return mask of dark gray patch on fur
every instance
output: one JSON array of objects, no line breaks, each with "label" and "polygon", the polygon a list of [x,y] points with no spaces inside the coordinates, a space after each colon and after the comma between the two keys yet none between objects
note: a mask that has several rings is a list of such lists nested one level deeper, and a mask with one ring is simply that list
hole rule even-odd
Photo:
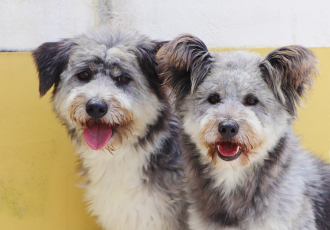
[{"label": "dark gray patch on fur", "polygon": [[145,149],[146,145],[149,143],[153,143],[155,135],[158,135],[159,133],[168,129],[170,118],[168,111],[168,106],[166,106],[166,108],[159,113],[158,119],[155,124],[150,125],[149,123],[148,127],[147,130],[148,130],[146,135],[143,137],[139,137],[139,142],[134,146],[137,148],[142,147],[140,148]]},{"label": "dark gray patch on fur", "polygon": [[40,96],[45,95],[50,88],[55,84],[53,94],[55,93],[58,84],[60,80],[60,75],[67,66],[71,47],[76,44],[71,41],[67,40],[63,40],[59,42],[53,42],[45,43],[40,46],[32,52],[33,57],[39,73],[39,88]]},{"label": "dark gray patch on fur", "polygon": [[160,89],[161,80],[160,79],[157,72],[157,64],[155,60],[155,58],[156,54],[160,47],[164,43],[160,42],[154,42],[156,41],[148,43],[139,45],[138,44],[136,53],[140,67],[142,70],[148,81],[151,91],[152,89],[159,99],[163,98],[163,94]]},{"label": "dark gray patch on fur", "polygon": [[[206,46],[199,38],[189,35],[183,35],[163,45],[157,54],[156,59],[159,65],[160,77],[164,79],[164,84],[172,88],[173,92],[178,99],[182,99],[186,95],[192,90],[194,91],[199,84],[202,83],[204,78],[207,74],[211,66],[212,60],[212,56],[208,51]],[[174,77],[168,77],[170,76],[176,76]]]},{"label": "dark gray patch on fur", "polygon": [[[308,183],[308,187],[313,189],[307,190],[306,195],[308,197],[312,200],[315,214],[316,222],[318,229],[330,229],[330,169],[329,165],[325,165],[322,161],[318,161],[319,167],[320,182],[322,183]],[[315,192],[313,192],[309,191],[311,190]]]},{"label": "dark gray patch on fur", "polygon": [[177,124],[172,123],[168,127],[168,131],[170,132],[170,136],[167,138],[163,138],[161,146],[153,153],[150,156],[150,160],[148,166],[144,168],[144,172],[148,178],[145,182],[151,186],[160,188],[160,192],[165,192],[171,199],[173,203],[171,204],[172,208],[170,208],[177,216],[176,220],[178,221],[177,226],[181,226],[178,228],[184,230],[188,229],[186,222],[187,218],[187,211],[186,213],[187,203],[181,199],[184,195],[182,183],[183,179],[183,165],[182,158],[179,146],[179,142],[177,138],[178,134],[178,129]]},{"label": "dark gray patch on fur", "polygon": [[[318,72],[315,63],[317,63],[317,59],[311,50],[300,46],[287,46],[275,50],[269,53],[260,67],[264,75],[263,76],[266,82],[273,91],[277,98],[281,100],[279,95],[283,92],[285,98],[285,104],[289,113],[292,115],[296,115],[296,103],[300,105],[300,98],[304,97],[307,91],[312,85],[314,75]],[[283,91],[279,92],[279,90]]]}]

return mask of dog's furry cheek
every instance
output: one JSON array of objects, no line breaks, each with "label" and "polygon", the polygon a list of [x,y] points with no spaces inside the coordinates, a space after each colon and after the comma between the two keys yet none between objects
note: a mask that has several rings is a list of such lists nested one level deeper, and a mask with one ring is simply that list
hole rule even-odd
[{"label": "dog's furry cheek", "polygon": [[71,121],[71,113],[70,113],[72,105],[77,99],[78,98],[80,99],[80,103],[83,104],[84,102],[82,99],[85,97],[80,93],[79,88],[69,89],[63,88],[59,88],[58,92],[53,96],[53,105],[54,109],[57,114],[62,120],[65,119],[65,121]]},{"label": "dog's furry cheek", "polygon": [[218,135],[218,119],[214,119],[214,114],[212,115],[209,110],[200,117],[196,116],[192,116],[190,113],[184,117],[183,122],[183,126],[185,133],[189,135],[192,141],[195,145],[201,155],[200,160],[204,163],[202,164],[207,164],[211,163],[214,159],[210,158],[209,154],[210,148],[210,143],[214,143]]},{"label": "dog's furry cheek", "polygon": [[[183,126],[184,130],[191,138],[193,142],[197,144],[197,147],[201,148],[205,145],[202,144],[203,142],[200,136],[200,130],[203,128],[202,121],[198,118],[189,114],[185,116],[184,117],[183,122]],[[207,150],[205,148],[203,152],[202,150],[202,154],[206,150],[205,154],[206,156]],[[204,118],[205,120],[205,117]]]},{"label": "dog's furry cheek", "polygon": [[278,124],[280,123],[269,125],[264,127],[263,132],[264,141],[263,144],[263,149],[270,151],[275,147],[281,137],[282,137],[289,131],[290,127],[289,123],[283,122],[283,124]]},{"label": "dog's furry cheek", "polygon": [[61,119],[70,120],[70,112],[71,98],[71,94],[65,93],[64,92],[62,93],[63,92],[54,94],[53,99],[53,107],[55,112],[59,117]]},{"label": "dog's furry cheek", "polygon": [[261,117],[262,121],[260,129],[260,134],[263,139],[262,144],[262,149],[268,151],[266,152],[273,150],[274,148],[277,144],[279,139],[283,137],[287,132],[289,132],[291,126],[291,122],[293,118],[285,109],[285,108],[280,105],[270,105],[276,109],[270,109],[269,115]]},{"label": "dog's furry cheek", "polygon": [[145,131],[145,126],[155,124],[157,121],[161,110],[162,112],[163,108],[161,104],[155,95],[149,95],[149,97],[147,98],[142,98],[142,101],[133,101],[130,106],[133,113],[133,119],[132,126],[134,130],[134,133],[140,135],[145,135],[146,129]]}]

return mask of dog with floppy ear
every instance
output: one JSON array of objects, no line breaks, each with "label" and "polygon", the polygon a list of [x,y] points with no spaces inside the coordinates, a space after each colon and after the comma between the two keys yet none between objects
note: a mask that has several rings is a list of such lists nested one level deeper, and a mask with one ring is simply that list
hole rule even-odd
[{"label": "dog with floppy ear", "polygon": [[170,110],[168,101],[165,93],[161,87],[161,83],[156,68],[155,55],[161,44],[135,32],[103,26],[83,35],[57,42],[45,43],[32,52],[39,74],[40,85],[39,90],[42,97],[54,85],[52,100],[54,109],[59,118],[66,126],[81,162],[81,173],[87,178],[84,186],[86,199],[89,203],[89,208],[93,215],[97,216],[98,223],[106,230],[126,230],[130,229],[143,230],[161,230],[186,229],[186,204],[183,198],[183,191],[181,187],[183,173],[180,150],[176,138],[178,130],[177,121]]},{"label": "dog with floppy ear", "polygon": [[312,85],[313,78],[318,72],[316,66],[317,60],[312,51],[300,46],[288,46],[274,50],[264,57],[254,53],[240,51],[234,52],[209,52],[204,43],[199,39],[191,35],[183,35],[162,46],[156,56],[160,74],[166,86],[170,87],[175,100],[175,107],[178,113],[181,127],[180,142],[184,157],[187,199],[189,203],[188,211],[189,215],[188,222],[191,230],[217,229],[236,230],[319,230],[330,229],[330,167],[300,147],[298,138],[294,134],[291,127],[296,115],[297,106]]}]

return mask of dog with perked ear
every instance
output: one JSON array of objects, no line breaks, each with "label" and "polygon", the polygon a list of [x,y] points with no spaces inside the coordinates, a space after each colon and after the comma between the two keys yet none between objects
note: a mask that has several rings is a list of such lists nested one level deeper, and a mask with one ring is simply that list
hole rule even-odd
[{"label": "dog with perked ear", "polygon": [[181,186],[183,173],[180,151],[176,138],[178,130],[177,121],[170,110],[167,98],[156,70],[155,55],[162,43],[152,41],[147,37],[132,31],[127,31],[109,26],[103,26],[87,33],[76,37],[55,42],[45,43],[32,52],[39,74],[40,85],[39,89],[41,97],[54,85],[52,100],[54,109],[59,118],[66,126],[81,162],[81,171],[86,179],[84,186],[86,199],[92,214],[96,216],[99,224],[106,230],[126,230],[130,229],[143,230],[162,230],[185,229],[186,207]]},{"label": "dog with perked ear", "polygon": [[189,215],[188,223],[191,230],[217,230],[321,230],[330,229],[330,167],[300,147],[298,138],[294,134],[291,126],[297,114],[297,107],[313,84],[313,76],[317,75],[316,58],[312,51],[300,46],[287,46],[271,51],[265,58],[253,53],[241,51],[231,52],[210,52],[200,39],[191,35],[183,35],[162,46],[156,56],[160,75],[164,80],[164,84],[170,88],[173,96],[181,127],[180,142],[184,157],[187,199],[189,204],[188,211]]}]

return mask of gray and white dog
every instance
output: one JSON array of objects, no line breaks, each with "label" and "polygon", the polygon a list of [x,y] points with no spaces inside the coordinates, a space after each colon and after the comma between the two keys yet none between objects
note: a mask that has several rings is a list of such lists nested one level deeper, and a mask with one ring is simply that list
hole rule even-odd
[{"label": "gray and white dog", "polygon": [[180,116],[181,130],[181,144],[185,161],[185,175],[187,179],[187,198],[189,202],[189,227],[195,230],[214,229],[233,230],[323,230],[330,229],[330,167],[300,147],[298,138],[293,134],[291,126],[296,116],[296,107],[312,84],[312,76],[317,75],[316,58],[310,49],[299,46],[287,46],[272,51],[264,58],[256,54],[242,51],[234,52],[218,52],[210,53],[202,41],[192,35],[183,35],[162,46],[156,57],[161,75],[164,79],[166,85],[171,88],[175,99],[175,106]]},{"label": "gray and white dog", "polygon": [[70,39],[65,39],[58,42],[45,43],[32,52],[39,74],[41,97],[54,85],[52,101],[55,112],[66,127],[81,161],[82,171],[86,177],[85,190],[85,196],[93,215],[97,216],[98,222],[105,230],[126,230],[135,229],[144,230],[185,229],[185,203],[182,197],[181,181],[183,174],[181,158],[176,137],[178,130],[176,121],[170,110],[166,94],[161,88],[161,83],[156,70],[155,54],[161,44],[137,33],[120,29],[115,29],[110,26],[103,26],[83,35]]}]

